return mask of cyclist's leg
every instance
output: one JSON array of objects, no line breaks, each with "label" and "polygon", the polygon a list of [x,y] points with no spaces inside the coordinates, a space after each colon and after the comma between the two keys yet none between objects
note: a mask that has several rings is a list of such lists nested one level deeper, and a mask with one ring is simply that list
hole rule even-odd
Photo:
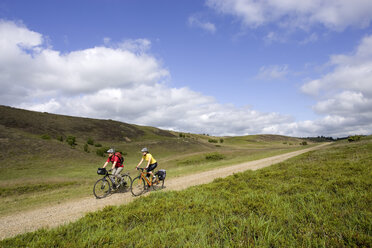
[{"label": "cyclist's leg", "polygon": [[122,181],[122,177],[120,173],[123,169],[123,167],[117,167],[116,166],[115,171],[113,174],[120,180],[118,181]]},{"label": "cyclist's leg", "polygon": [[157,162],[153,164],[150,164],[148,168],[147,169],[147,173],[150,174],[150,178],[153,179],[155,177],[152,171],[157,167]]},{"label": "cyclist's leg", "polygon": [[115,176],[114,178],[113,173],[115,172],[115,168],[112,172],[112,175],[109,175],[109,177],[112,183],[115,185]]}]

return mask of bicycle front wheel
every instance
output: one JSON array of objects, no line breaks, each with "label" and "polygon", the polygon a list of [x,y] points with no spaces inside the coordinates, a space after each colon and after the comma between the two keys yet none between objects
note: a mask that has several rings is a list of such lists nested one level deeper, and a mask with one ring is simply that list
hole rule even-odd
[{"label": "bicycle front wheel", "polygon": [[131,189],[131,191],[134,196],[138,196],[142,194],[145,190],[145,182],[141,177],[137,177],[132,180]]},{"label": "bicycle front wheel", "polygon": [[96,198],[100,199],[105,197],[111,193],[111,187],[110,183],[108,179],[104,177],[104,178],[98,180],[95,184],[93,190],[93,192],[96,197]]}]

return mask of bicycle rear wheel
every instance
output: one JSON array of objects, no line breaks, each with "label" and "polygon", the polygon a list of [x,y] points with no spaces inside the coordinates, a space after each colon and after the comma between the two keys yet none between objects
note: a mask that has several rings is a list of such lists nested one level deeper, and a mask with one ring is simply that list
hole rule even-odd
[{"label": "bicycle rear wheel", "polygon": [[93,188],[93,192],[96,197],[96,198],[100,199],[105,197],[111,193],[111,187],[110,180],[104,177],[104,178],[97,180]]},{"label": "bicycle rear wheel", "polygon": [[131,191],[134,196],[138,196],[142,194],[145,190],[145,182],[141,177],[138,177],[134,178],[131,184]]},{"label": "bicycle rear wheel", "polygon": [[124,175],[121,175],[122,179],[121,184],[121,191],[125,191],[125,192],[129,190],[130,189],[132,184],[132,180],[130,176],[126,174],[122,174]]},{"label": "bicycle rear wheel", "polygon": [[154,191],[159,190],[163,188],[164,188],[164,180],[159,180],[158,177],[154,183],[153,181],[152,188]]}]

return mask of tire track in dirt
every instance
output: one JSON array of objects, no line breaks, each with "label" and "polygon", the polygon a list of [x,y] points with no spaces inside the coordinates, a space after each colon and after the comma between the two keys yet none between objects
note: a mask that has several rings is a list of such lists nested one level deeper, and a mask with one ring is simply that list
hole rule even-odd
[{"label": "tire track in dirt", "polygon": [[[96,199],[92,196],[78,200],[66,202],[58,205],[49,206],[33,210],[10,215],[0,218],[0,239],[11,237],[24,233],[34,231],[41,228],[52,228],[75,221],[82,217],[89,212],[100,210],[107,206],[116,205],[127,204],[136,199],[130,192],[114,194],[104,199]],[[318,149],[330,143],[325,143],[314,147],[262,159],[239,164],[190,175],[170,179],[165,182],[166,190],[181,190],[193,186],[211,182],[217,178],[226,177],[232,174],[248,170],[255,170],[269,166],[310,151]]]}]

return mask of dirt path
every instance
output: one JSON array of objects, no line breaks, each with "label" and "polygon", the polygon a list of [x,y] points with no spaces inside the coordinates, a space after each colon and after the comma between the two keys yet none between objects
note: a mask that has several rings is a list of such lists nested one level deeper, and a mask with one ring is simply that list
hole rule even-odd
[{"label": "dirt path", "polygon": [[[54,227],[74,221],[82,217],[89,212],[96,211],[110,205],[116,205],[127,204],[135,199],[130,192],[124,193],[114,194],[104,199],[98,200],[91,196],[79,200],[42,208],[35,210],[14,214],[0,218],[0,239],[11,237],[22,233],[34,231],[41,228],[49,228]],[[247,170],[255,170],[260,169],[312,150],[318,149],[329,143],[326,143],[318,146],[302,150],[288,153],[267,158],[249,162],[199,173],[182,177],[173,178],[165,181],[166,190],[181,190],[196,185],[208,183],[212,181],[216,178],[229,176],[235,173]]]}]

